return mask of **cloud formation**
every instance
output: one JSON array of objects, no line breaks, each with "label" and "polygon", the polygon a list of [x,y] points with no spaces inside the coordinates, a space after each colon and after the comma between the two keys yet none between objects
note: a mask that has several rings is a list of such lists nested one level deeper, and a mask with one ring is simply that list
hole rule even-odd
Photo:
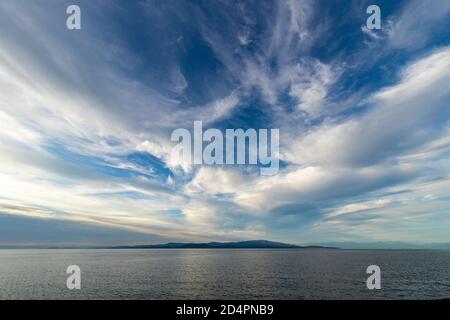
[{"label": "cloud formation", "polygon": [[[175,241],[233,240],[267,238],[295,243],[352,240],[450,241],[449,179],[450,175],[450,32],[448,1],[402,1],[395,6],[382,2],[383,30],[368,33],[363,27],[367,15],[361,2],[291,1],[274,2],[181,1],[169,2],[141,1],[129,4],[118,1],[80,1],[84,26],[79,32],[65,29],[67,2],[33,1],[3,1],[0,5],[0,216],[0,243],[133,243]],[[278,176],[262,177],[256,167],[247,166],[181,166],[170,161],[170,134],[175,128],[191,128],[197,119],[210,128],[280,128],[281,167]],[[28,233],[33,223],[36,227],[32,234]]]}]

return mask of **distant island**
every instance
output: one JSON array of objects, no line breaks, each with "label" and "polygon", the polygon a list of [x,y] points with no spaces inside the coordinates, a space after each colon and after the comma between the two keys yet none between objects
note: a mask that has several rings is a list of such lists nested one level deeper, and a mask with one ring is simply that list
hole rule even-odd
[{"label": "distant island", "polygon": [[228,242],[219,242],[197,243],[172,243],[149,245],[122,246],[112,247],[114,249],[338,249],[333,247],[326,247],[317,245],[305,246],[300,246],[296,245],[270,241],[266,240],[250,240],[252,241]]},{"label": "distant island", "polygon": [[354,250],[450,250],[450,243],[410,243],[390,241],[368,242],[344,242],[308,243],[301,245],[288,244],[284,243],[265,240],[249,240],[251,241],[227,242],[190,243],[177,243],[173,242],[162,244],[119,245],[91,245],[93,246],[84,245],[0,245],[0,249],[331,249]]}]

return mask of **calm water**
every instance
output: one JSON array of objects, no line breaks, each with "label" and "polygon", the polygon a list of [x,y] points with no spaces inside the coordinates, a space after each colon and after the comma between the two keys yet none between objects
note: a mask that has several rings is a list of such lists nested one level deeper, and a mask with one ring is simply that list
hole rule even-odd
[{"label": "calm water", "polygon": [[[387,299],[403,299],[407,298],[420,299],[450,298],[450,251],[306,250],[172,250],[151,249],[147,250],[0,250],[0,299]],[[380,265],[382,272],[382,290],[371,290],[366,289],[366,267],[373,264]],[[70,265],[79,265],[82,271],[82,290],[69,291],[66,287],[66,268]]]}]

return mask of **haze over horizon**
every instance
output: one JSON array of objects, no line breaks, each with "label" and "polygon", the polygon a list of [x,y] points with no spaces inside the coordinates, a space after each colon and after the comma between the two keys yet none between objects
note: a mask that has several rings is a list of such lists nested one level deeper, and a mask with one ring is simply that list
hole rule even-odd
[{"label": "haze over horizon", "polygon": [[[450,243],[450,0],[376,1],[382,12],[382,30],[366,29],[367,7],[374,1],[244,1],[182,1],[160,2],[145,0],[128,3],[121,1],[76,1],[82,12],[82,30],[66,29],[66,9],[73,1],[1,1],[0,7],[0,245],[122,245],[144,243],[231,241],[266,239],[294,244],[355,242]],[[195,165],[171,162],[170,154],[174,144],[169,137],[176,128],[192,129],[195,121],[202,121],[205,129],[280,128],[280,171],[274,176],[261,176],[258,166]]]}]

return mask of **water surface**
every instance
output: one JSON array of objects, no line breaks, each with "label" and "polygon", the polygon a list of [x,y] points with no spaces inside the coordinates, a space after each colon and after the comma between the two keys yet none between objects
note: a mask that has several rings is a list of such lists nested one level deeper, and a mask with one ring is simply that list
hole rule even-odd
[{"label": "water surface", "polygon": [[[450,251],[428,250],[319,250],[293,249],[169,249],[117,250],[0,250],[0,299],[406,299],[431,299],[450,298]],[[382,290],[368,290],[366,286],[366,267],[374,264],[380,266],[382,273]],[[82,289],[70,291],[66,287],[66,268],[70,265],[79,265],[82,271]]]}]

